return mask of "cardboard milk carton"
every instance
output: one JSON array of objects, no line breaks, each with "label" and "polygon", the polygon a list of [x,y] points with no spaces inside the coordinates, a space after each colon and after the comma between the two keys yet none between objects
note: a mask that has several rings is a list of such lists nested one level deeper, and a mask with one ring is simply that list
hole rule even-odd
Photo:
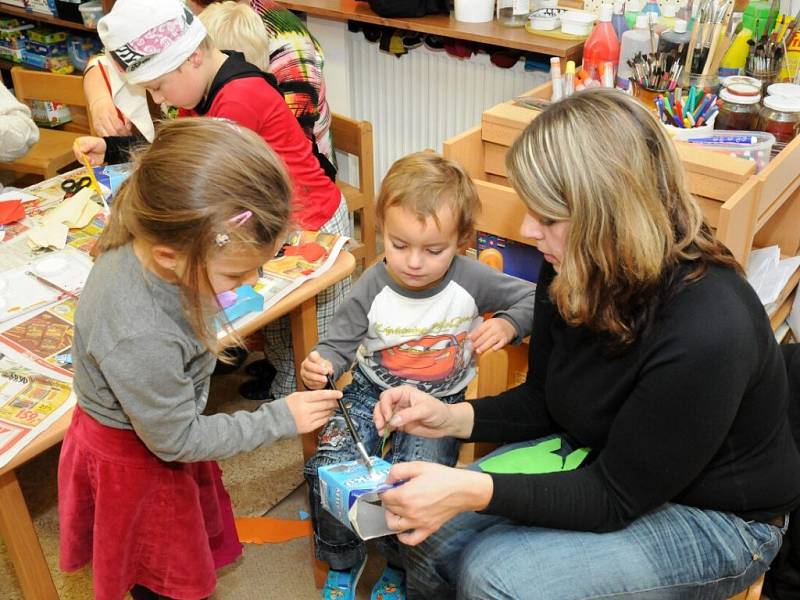
[{"label": "cardboard milk carton", "polygon": [[341,522],[356,533],[361,539],[366,540],[396,533],[387,526],[382,506],[378,494],[395,486],[384,483],[391,466],[388,462],[376,457],[372,457],[373,475],[370,475],[363,463],[357,460],[321,467],[318,471],[322,506]]}]

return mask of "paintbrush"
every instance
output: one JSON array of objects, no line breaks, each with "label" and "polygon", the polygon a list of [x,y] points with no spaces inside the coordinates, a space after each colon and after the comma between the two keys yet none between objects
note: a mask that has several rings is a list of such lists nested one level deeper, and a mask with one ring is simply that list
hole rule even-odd
[{"label": "paintbrush", "polygon": [[[360,458],[367,469],[369,474],[373,476],[374,470],[371,461],[363,443],[352,421],[348,411],[341,396],[337,401],[346,423],[347,427],[356,446]],[[330,374],[327,374],[328,388],[332,390],[338,390]]]},{"label": "paintbrush", "polygon": [[[728,12],[732,5],[730,2],[723,2],[715,12],[714,19],[715,23],[712,32],[712,38],[708,54],[706,58],[703,70],[701,74],[703,77],[707,76],[715,59],[715,54],[718,50],[719,40],[723,26],[727,25]],[[732,38],[727,38],[727,46],[729,46]],[[720,57],[716,64],[719,64]],[[726,46],[725,51],[728,51]]]},{"label": "paintbrush", "polygon": [[110,212],[109,207],[104,197],[101,189],[96,177],[92,166],[87,155],[81,152],[80,155],[80,160],[84,167],[91,182],[90,185],[91,189],[99,196],[102,202],[104,212],[107,216]]}]

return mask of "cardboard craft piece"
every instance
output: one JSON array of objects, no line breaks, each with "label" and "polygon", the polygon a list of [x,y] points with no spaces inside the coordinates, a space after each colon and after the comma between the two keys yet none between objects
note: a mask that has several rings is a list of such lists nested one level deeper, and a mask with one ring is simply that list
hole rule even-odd
[{"label": "cardboard craft piece", "polygon": [[66,241],[69,228],[64,223],[54,223],[47,225],[39,226],[31,228],[27,233],[30,242],[34,247],[63,249],[66,245]]},{"label": "cardboard craft piece", "polygon": [[82,228],[89,224],[95,216],[101,210],[101,206],[92,200],[96,193],[91,188],[83,188],[73,196],[65,200],[58,206],[47,213],[42,219],[43,225],[49,225],[57,223],[63,223],[69,228]]},{"label": "cardboard craft piece", "polygon": [[371,457],[374,473],[370,475],[363,463],[357,460],[320,467],[318,471],[322,507],[354,532],[362,539],[366,540],[396,533],[387,526],[384,509],[380,501],[379,494],[396,486],[391,484],[386,484],[385,480],[391,467],[389,463],[377,457]]},{"label": "cardboard craft piece", "polygon": [[271,543],[280,543],[303,537],[309,537],[312,533],[312,525],[310,520],[288,519],[280,519],[269,517],[237,517],[235,521],[238,536],[241,542],[258,544]]},{"label": "cardboard craft piece", "polygon": [[224,308],[224,313],[228,321],[232,322],[241,317],[252,312],[258,312],[262,310],[264,305],[264,297],[260,294],[250,285],[244,285],[234,290],[236,300],[226,306],[231,299],[230,292],[221,293],[220,303]]},{"label": "cardboard craft piece", "polygon": [[589,448],[578,448],[565,457],[558,453],[561,449],[561,439],[557,437],[528,446],[516,448],[503,452],[494,453],[478,462],[478,466],[483,472],[503,474],[540,474],[574,470],[580,465],[589,453]]}]

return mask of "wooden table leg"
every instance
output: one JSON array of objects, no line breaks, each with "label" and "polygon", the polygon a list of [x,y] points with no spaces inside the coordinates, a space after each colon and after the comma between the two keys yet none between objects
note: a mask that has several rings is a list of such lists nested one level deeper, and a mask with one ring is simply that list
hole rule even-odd
[{"label": "wooden table leg", "polygon": [[24,596],[27,600],[58,600],[58,595],[36,533],[14,470],[10,470],[0,476],[0,533],[6,545]]},{"label": "wooden table leg", "polygon": [[[300,376],[300,365],[316,344],[318,340],[317,327],[316,298],[311,298],[293,310],[290,315],[290,320],[298,390],[303,389],[303,385]],[[322,588],[326,579],[328,569],[325,563],[316,559],[312,537],[310,546],[313,575],[317,588]],[[302,441],[304,462],[316,452],[317,432],[302,435]]]}]

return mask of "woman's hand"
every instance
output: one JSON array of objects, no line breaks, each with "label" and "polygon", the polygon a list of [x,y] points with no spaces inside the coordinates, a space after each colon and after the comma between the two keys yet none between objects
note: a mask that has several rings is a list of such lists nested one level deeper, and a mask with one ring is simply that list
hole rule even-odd
[{"label": "woman's hand", "polygon": [[99,165],[103,164],[107,147],[104,139],[99,137],[90,136],[78,137],[73,144],[73,151],[77,160],[80,161],[82,160],[81,154],[86,155],[92,165]]},{"label": "woman's hand", "polygon": [[90,110],[94,129],[99,136],[124,136],[131,135],[131,122],[122,114],[122,121],[116,107],[110,95],[103,95],[95,100],[91,105]]},{"label": "woman's hand", "polygon": [[383,433],[385,426],[423,437],[434,438],[449,436],[464,438],[471,433],[474,417],[474,413],[471,405],[462,403],[449,405],[424,392],[410,386],[401,386],[383,391],[374,410],[374,421],[379,432]]},{"label": "woman's hand", "polygon": [[479,354],[490,350],[495,351],[502,348],[513,340],[517,333],[515,328],[508,320],[501,318],[492,318],[483,322],[477,327],[469,333],[468,338],[472,341],[475,352]]},{"label": "woman's hand", "polygon": [[493,482],[491,476],[485,473],[442,466],[434,463],[420,462],[394,464],[388,476],[387,482],[404,481],[401,485],[381,494],[382,503],[386,511],[386,520],[388,527],[398,532],[398,539],[408,545],[417,545],[460,512],[482,510],[489,504],[493,491]]},{"label": "woman's hand", "polygon": [[333,413],[337,406],[337,399],[342,397],[341,391],[333,390],[315,390],[317,391],[296,392],[287,396],[287,404],[296,424],[297,430],[299,434],[312,432],[326,423]]},{"label": "woman's hand", "polygon": [[323,389],[327,384],[327,375],[333,375],[333,370],[332,363],[324,358],[316,351],[312,351],[301,364],[300,374],[305,387],[310,390]]}]

